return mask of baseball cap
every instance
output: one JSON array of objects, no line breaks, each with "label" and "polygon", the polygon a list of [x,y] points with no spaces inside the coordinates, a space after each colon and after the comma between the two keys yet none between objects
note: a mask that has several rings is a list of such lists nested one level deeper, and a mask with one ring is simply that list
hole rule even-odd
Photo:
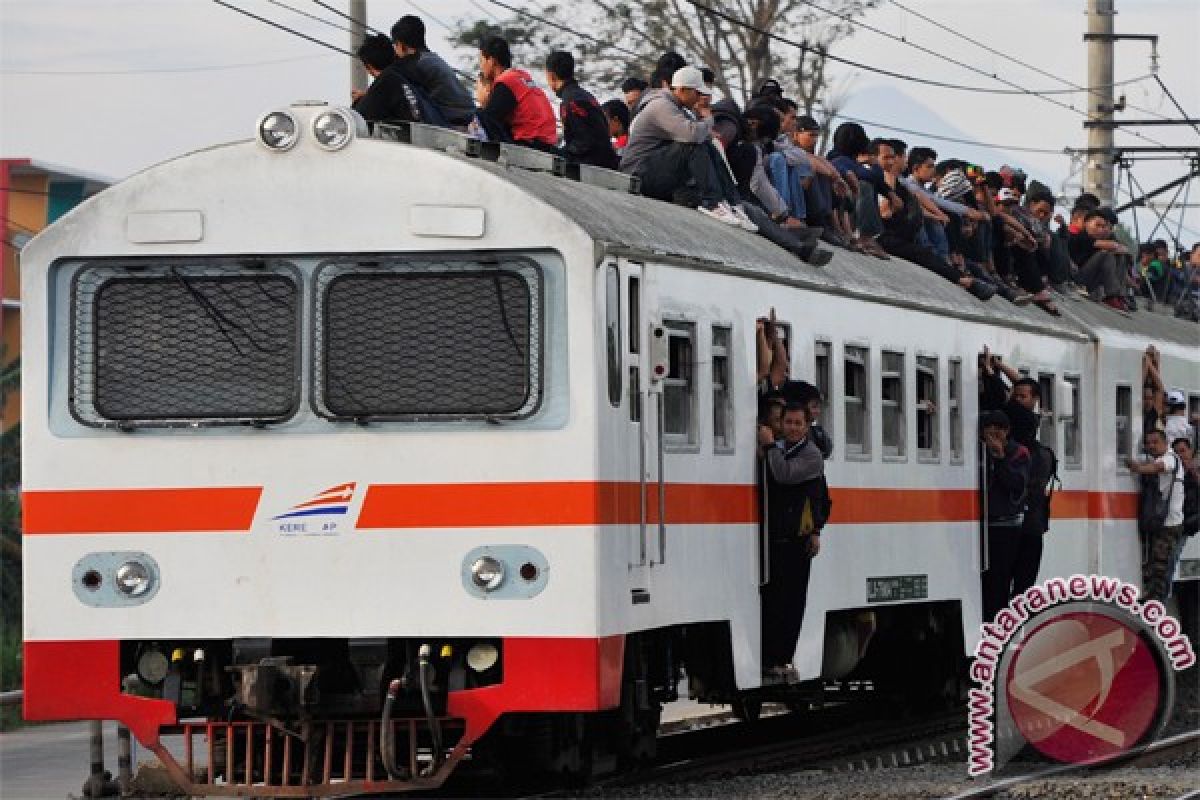
[{"label": "baseball cap", "polygon": [[812,117],[808,115],[801,115],[796,118],[795,124],[797,131],[820,131],[822,126]]},{"label": "baseball cap", "polygon": [[1166,402],[1168,406],[1186,406],[1187,401],[1184,392],[1178,389],[1173,389],[1168,391],[1166,397]]},{"label": "baseball cap", "polygon": [[754,96],[761,97],[773,94],[782,96],[783,92],[782,88],[776,79],[766,79],[759,87]]},{"label": "baseball cap", "polygon": [[677,70],[672,76],[671,85],[672,88],[690,88],[695,90],[702,94],[707,95],[711,93],[703,80],[702,72],[698,68],[690,66],[686,66]]},{"label": "baseball cap", "polygon": [[1019,198],[1016,192],[1012,189],[1007,187],[999,190],[997,194],[997,200],[1000,202],[1016,202]]}]

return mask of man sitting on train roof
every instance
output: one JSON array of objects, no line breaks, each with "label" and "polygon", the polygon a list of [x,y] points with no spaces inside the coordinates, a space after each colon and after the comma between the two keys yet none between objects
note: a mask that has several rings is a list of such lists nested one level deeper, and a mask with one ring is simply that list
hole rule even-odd
[{"label": "man sitting on train roof", "polygon": [[559,50],[550,53],[546,60],[545,69],[547,83],[560,99],[559,113],[563,134],[563,154],[568,161],[615,170],[619,163],[611,141],[608,120],[594,96],[579,85],[575,78],[575,58],[568,52]]},{"label": "man sitting on train roof", "polygon": [[434,124],[441,124],[443,120],[435,118],[430,120],[422,111],[433,113],[432,107],[422,101],[417,91],[395,67],[396,55],[388,38],[382,34],[366,36],[357,51],[358,57],[373,80],[366,91],[352,90],[352,108],[369,123],[410,121]]},{"label": "man sitting on train roof", "polygon": [[1068,246],[1072,260],[1077,268],[1075,279],[1087,290],[1092,298],[1119,310],[1126,310],[1124,299],[1125,289],[1122,259],[1130,257],[1129,252],[1118,242],[1112,238],[1112,227],[1108,216],[1102,208],[1085,213],[1082,231],[1070,234]]},{"label": "man sitting on train roof", "polygon": [[641,192],[647,196],[691,207],[726,224],[739,226],[752,231],[758,230],[740,207],[736,189],[722,158],[711,143],[713,124],[711,111],[701,104],[701,97],[709,92],[700,70],[694,67],[682,67],[673,74],[670,91],[648,91],[631,125],[629,140],[620,163],[621,171],[638,176],[641,181]]},{"label": "man sitting on train roof", "polygon": [[628,140],[628,132],[631,122],[630,111],[628,107],[623,101],[614,99],[603,103],[601,108],[607,118],[609,134],[614,151],[618,157],[619,166],[619,157],[623,152]]},{"label": "man sitting on train roof", "polygon": [[478,118],[490,140],[509,142],[557,154],[557,126],[553,109],[545,93],[534,82],[528,72],[512,67],[512,56],[508,41],[498,36],[490,36],[482,42],[479,55],[480,78],[476,86],[476,98],[480,106]]},{"label": "man sitting on train roof", "polygon": [[475,106],[469,94],[459,81],[455,72],[442,58],[428,49],[425,40],[426,31],[423,21],[417,16],[407,15],[400,18],[391,29],[391,35],[397,57],[396,69],[411,83],[423,91],[437,108],[447,124],[454,126],[466,126],[475,114]]}]

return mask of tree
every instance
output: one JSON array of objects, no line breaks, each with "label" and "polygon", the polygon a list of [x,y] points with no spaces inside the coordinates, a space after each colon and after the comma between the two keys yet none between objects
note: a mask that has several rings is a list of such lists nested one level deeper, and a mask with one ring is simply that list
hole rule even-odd
[{"label": "tree", "polygon": [[[659,56],[670,49],[681,53],[689,62],[713,69],[720,92],[745,104],[765,79],[774,77],[809,115],[820,109],[827,115],[831,113],[829,91],[834,82],[828,71],[828,51],[855,31],[851,21],[879,4],[879,0],[825,0],[821,5],[845,19],[817,9],[806,0],[700,0],[695,5],[687,0],[585,0],[561,6],[554,4],[502,20],[462,22],[456,40],[461,47],[476,47],[482,35],[508,30],[518,34],[510,39],[516,61],[537,70],[551,49],[567,49],[576,54],[581,81],[592,85],[600,95],[614,93],[621,80],[634,74],[648,79]],[[774,40],[765,32],[774,32],[803,44],[803,50]]]}]

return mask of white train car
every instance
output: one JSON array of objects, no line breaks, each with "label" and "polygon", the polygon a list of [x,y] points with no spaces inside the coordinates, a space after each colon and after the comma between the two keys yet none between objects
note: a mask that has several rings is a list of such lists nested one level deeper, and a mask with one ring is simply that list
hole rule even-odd
[{"label": "white train car", "polygon": [[[851,676],[905,691],[941,691],[974,646],[980,621],[976,358],[984,344],[1040,378],[1049,398],[1043,431],[1060,453],[1062,484],[1042,566],[1044,575],[1090,570],[1138,578],[1133,482],[1117,465],[1139,433],[1138,357],[1150,341],[1163,350],[1166,376],[1199,394],[1193,324],[1071,302],[1063,320],[995,301],[985,305],[913,264],[839,254],[826,268],[812,268],[759,238],[683,209],[603,186],[612,176],[557,177],[544,157],[511,147],[482,155],[462,137],[414,127],[405,135],[422,146],[356,135],[353,117],[321,105],[298,105],[261,119],[253,139],[196,152],[145,171],[87,201],[23,250],[25,712],[28,719],[117,718],[162,758],[185,793],[296,797],[438,786],[465,756],[584,773],[651,753],[659,713],[685,671],[693,695],[746,709]],[[794,373],[826,391],[835,513],[813,571],[794,687],[763,686],[759,653],[763,552],[756,487],[754,322],[772,306],[786,327]],[[1197,578],[1197,543],[1190,542],[1180,573]],[[185,737],[182,759],[161,745],[171,733]]]}]

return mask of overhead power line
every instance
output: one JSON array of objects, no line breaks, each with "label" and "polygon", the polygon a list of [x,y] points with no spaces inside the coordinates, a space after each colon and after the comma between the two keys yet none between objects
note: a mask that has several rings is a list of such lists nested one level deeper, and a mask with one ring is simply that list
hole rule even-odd
[{"label": "overhead power line", "polygon": [[[1186,121],[1189,118],[1187,113],[1166,86],[1159,75],[1155,74],[1154,77],[1163,91]],[[1193,122],[1189,122],[1192,128],[1200,135],[1200,128]]]},{"label": "overhead power line", "polygon": [[301,32],[254,13],[241,8],[223,0],[212,0],[218,5],[267,25],[347,56],[354,56],[351,52],[326,42],[320,39]]},{"label": "overhead power line", "polygon": [[381,32],[372,27],[368,24],[331,6],[322,0],[312,0],[315,4],[356,25],[362,29],[374,34],[380,34]]},{"label": "overhead power line", "polygon": [[352,28],[345,26],[295,7],[280,0],[267,0],[272,4],[290,11],[298,15],[341,31],[353,34],[355,32]]},{"label": "overhead power line", "polygon": [[[887,0],[893,5],[905,12],[992,54],[1019,65],[1029,70],[1062,83],[1073,88],[1065,90],[1047,90],[1039,93],[1044,94],[1070,94],[1078,92],[1085,92],[1100,97],[1105,97],[1099,90],[1119,87],[1141,81],[1153,76],[1153,73],[1137,78],[1089,87],[1080,86],[1056,74],[1026,62],[963,33],[956,29],[932,18],[895,0]],[[1154,111],[1127,104],[1131,108],[1147,113],[1158,114]]]},{"label": "overhead power line", "polygon": [[232,70],[284,64],[329,57],[324,55],[307,55],[295,57],[260,61],[229,64],[155,68],[135,68],[120,70],[0,70],[0,74],[19,76],[105,76],[190,73]]}]

